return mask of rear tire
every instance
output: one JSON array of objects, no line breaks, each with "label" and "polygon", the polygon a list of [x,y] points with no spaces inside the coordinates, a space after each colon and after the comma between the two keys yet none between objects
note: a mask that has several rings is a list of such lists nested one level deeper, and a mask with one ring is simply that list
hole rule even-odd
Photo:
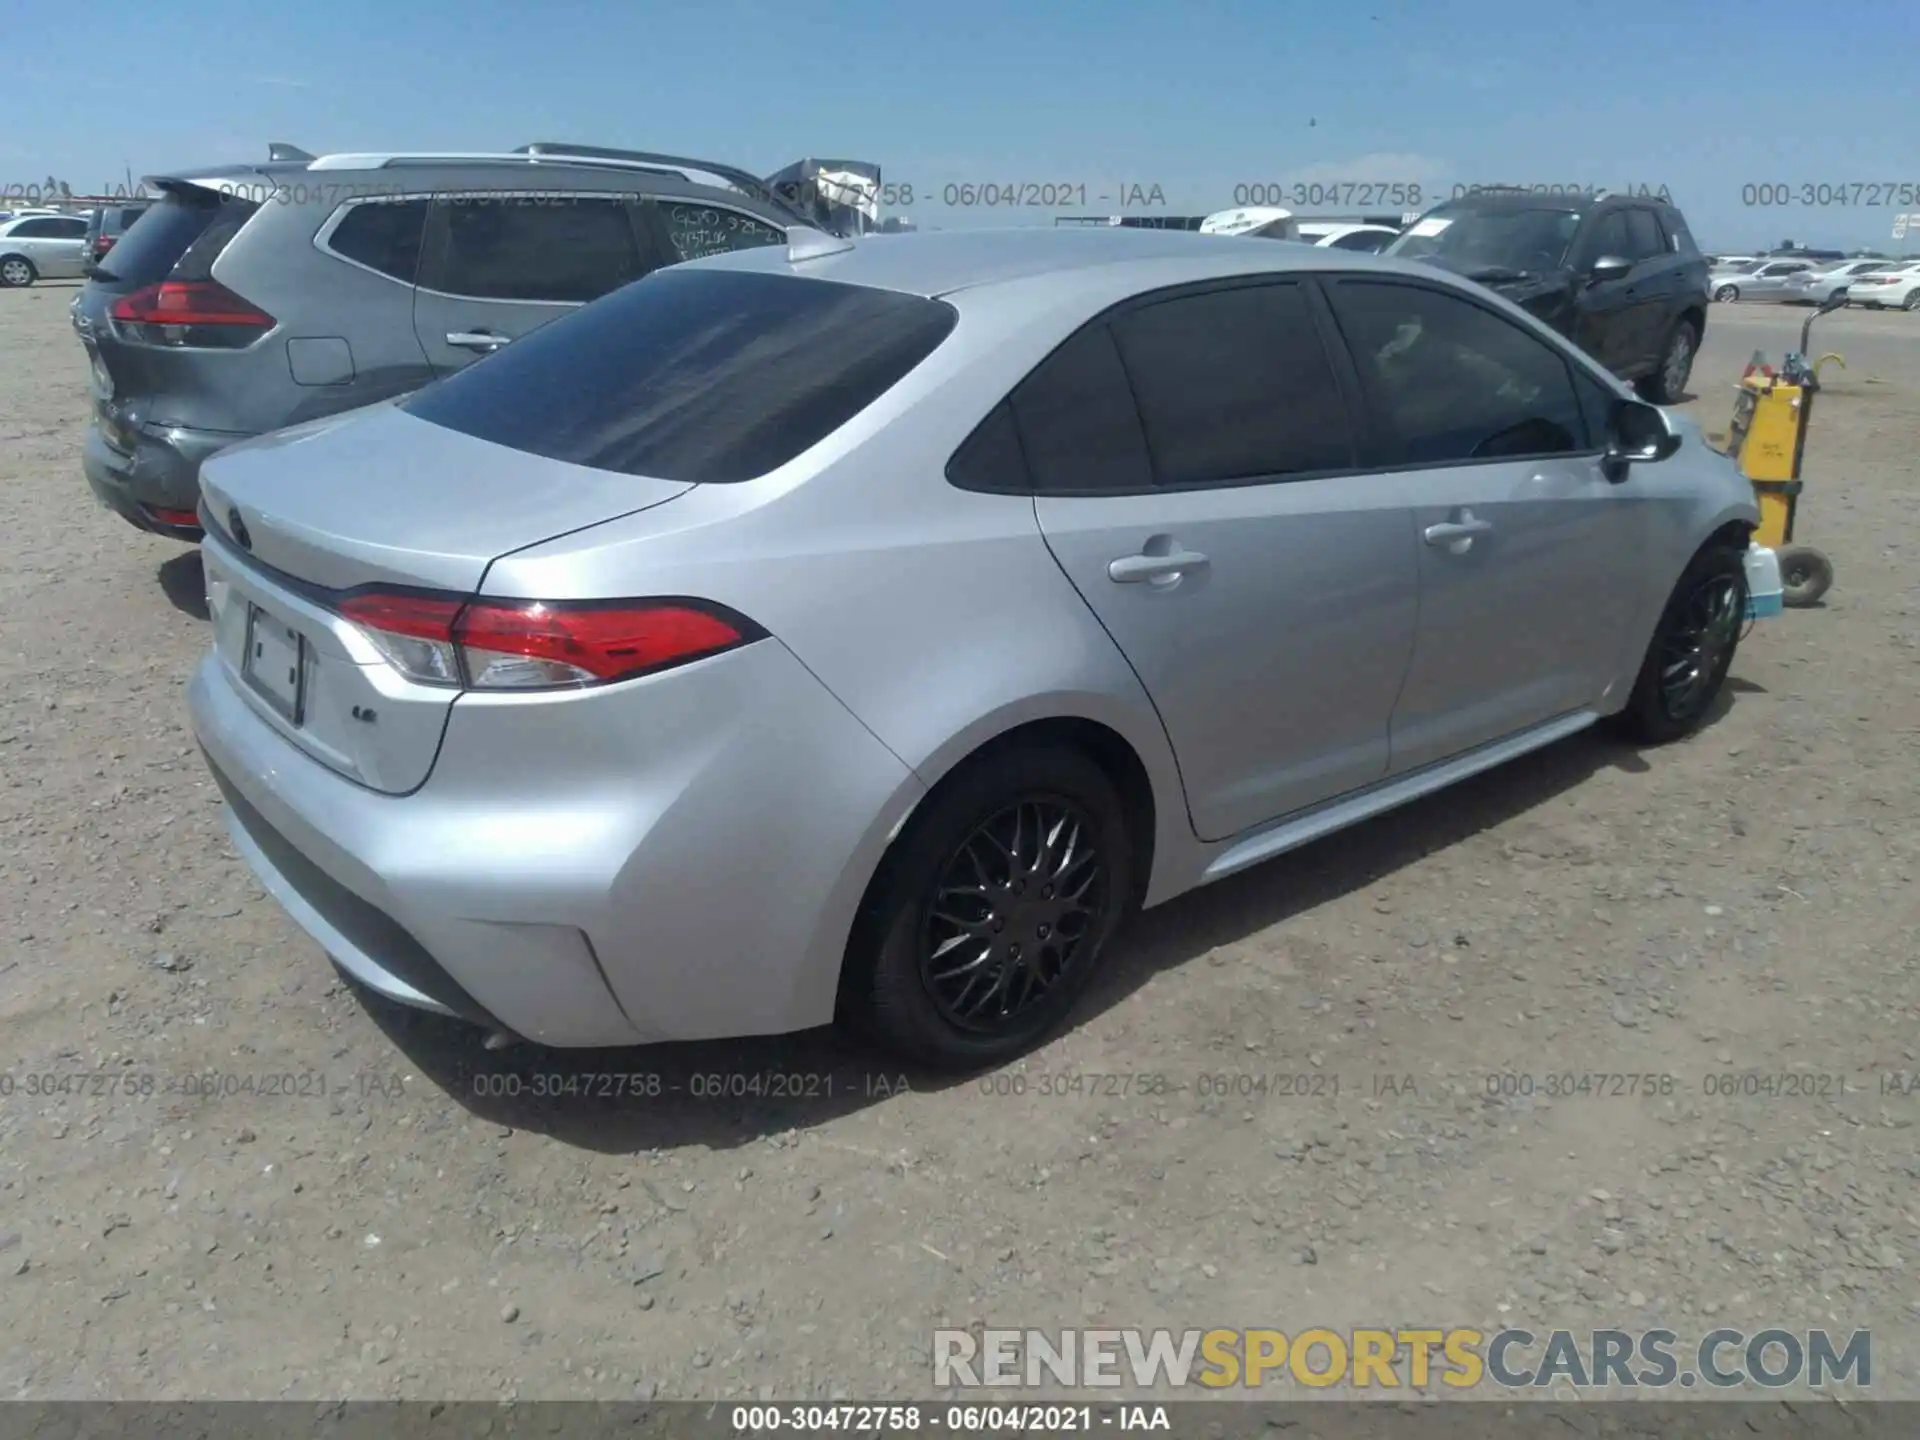
[{"label": "rear tire", "polygon": [[37,272],[31,261],[24,256],[10,255],[0,258],[0,288],[16,288],[32,285],[37,278]]},{"label": "rear tire", "polygon": [[1906,311],[1920,310],[1920,287],[1909,292],[1903,301],[1901,308]]},{"label": "rear tire", "polygon": [[[963,765],[923,801],[872,881],[848,954],[840,1001],[841,1019],[850,1029],[907,1061],[956,1072],[993,1066],[1025,1052],[1059,1025],[1085,989],[1133,894],[1133,847],[1120,797],[1102,769],[1080,751],[1049,743],[990,751]],[[1051,851],[1035,842],[1052,835]]]},{"label": "rear tire", "polygon": [[1692,320],[1683,318],[1675,322],[1663,347],[1655,370],[1644,379],[1641,386],[1644,397],[1656,405],[1668,406],[1679,404],[1686,391],[1686,386],[1697,354],[1699,337]]},{"label": "rear tire", "polygon": [[1697,731],[1717,698],[1733,660],[1744,621],[1748,595],[1743,551],[1724,543],[1710,545],[1695,556],[1678,581],[1657,623],[1627,705],[1612,719],[1615,730],[1636,743],[1654,745],[1669,743]]}]

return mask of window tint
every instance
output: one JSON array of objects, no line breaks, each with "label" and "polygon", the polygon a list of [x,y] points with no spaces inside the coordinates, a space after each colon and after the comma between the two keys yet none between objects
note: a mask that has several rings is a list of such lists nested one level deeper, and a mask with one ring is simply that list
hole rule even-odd
[{"label": "window tint", "polygon": [[1382,249],[1396,237],[1391,232],[1377,231],[1356,231],[1343,236],[1336,240],[1328,247],[1362,252],[1375,253]]},{"label": "window tint", "polygon": [[259,209],[256,203],[196,187],[170,187],[163,199],[146,210],[122,237],[95,272],[95,279],[141,286],[162,282],[192,244],[219,219],[228,237]]},{"label": "window tint", "polygon": [[1157,484],[1188,485],[1347,468],[1353,464],[1353,446],[1346,410],[1305,294],[1297,283],[1216,290],[1162,301],[1121,315],[1111,325],[1135,395]]},{"label": "window tint", "polygon": [[725,207],[662,200],[657,205],[676,257],[683,261],[736,250],[786,243],[785,232],[742,213]]},{"label": "window tint", "polygon": [[1021,493],[1031,488],[1025,460],[1009,401],[1002,401],[982,422],[954,454],[947,468],[947,479],[958,488],[977,491]]},{"label": "window tint", "polygon": [[10,234],[20,238],[83,238],[86,232],[86,223],[83,219],[64,217],[42,217],[23,221],[16,224]]},{"label": "window tint", "polygon": [[1694,238],[1681,213],[1676,209],[1669,208],[1662,211],[1660,217],[1664,227],[1673,242],[1673,250],[1689,258],[1697,257],[1700,253]]},{"label": "window tint", "polygon": [[423,420],[525,452],[598,469],[697,483],[748,481],[785,463],[852,420],[927,358],[950,333],[958,317],[944,302],[889,291],[775,274],[667,269],[606,299],[539,327],[496,354],[414,394],[402,407]]},{"label": "window tint", "polygon": [[364,202],[350,207],[335,227],[327,243],[334,252],[395,279],[411,284],[414,280],[428,211],[428,201],[422,200]]},{"label": "window tint", "polygon": [[423,284],[444,293],[471,298],[582,303],[596,299],[641,276],[640,257],[626,203],[620,199],[504,196],[458,197],[441,202],[437,254],[430,258]]},{"label": "window tint", "polygon": [[1097,321],[1078,332],[1055,351],[1016,388],[1009,400],[1035,490],[1060,492],[1147,489],[1153,484],[1153,472],[1130,385],[1109,327]]},{"label": "window tint", "polygon": [[1586,447],[1586,427],[1566,361],[1544,342],[1467,300],[1416,286],[1373,281],[1342,281],[1331,289],[1338,320],[1374,401],[1395,430],[1406,463],[1486,461],[1519,456],[1578,452]]},{"label": "window tint", "polygon": [[1626,252],[1628,257],[1637,262],[1655,258],[1667,253],[1667,246],[1656,217],[1650,209],[1638,207],[1626,211],[1630,249]]},{"label": "window tint", "polygon": [[1631,258],[1632,243],[1623,214],[1617,210],[1600,216],[1594,223],[1584,244],[1585,254],[1589,263],[1604,257]]}]

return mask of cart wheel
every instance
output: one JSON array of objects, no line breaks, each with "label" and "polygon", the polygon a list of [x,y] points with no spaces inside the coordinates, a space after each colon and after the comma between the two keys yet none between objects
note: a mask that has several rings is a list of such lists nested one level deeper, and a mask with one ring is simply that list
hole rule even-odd
[{"label": "cart wheel", "polygon": [[1809,546],[1787,545],[1777,551],[1783,586],[1783,605],[1792,608],[1804,608],[1816,604],[1830,589],[1834,576],[1832,563],[1822,552]]}]

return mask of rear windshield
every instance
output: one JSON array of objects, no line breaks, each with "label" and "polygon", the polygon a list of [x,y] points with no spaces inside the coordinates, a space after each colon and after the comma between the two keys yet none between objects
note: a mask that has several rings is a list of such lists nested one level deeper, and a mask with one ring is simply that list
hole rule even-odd
[{"label": "rear windshield", "polygon": [[523,452],[608,471],[696,483],[737,483],[768,473],[819,442],[873,403],[937,348],[955,326],[957,314],[944,302],[883,290],[759,272],[668,268],[535,331],[404,401],[401,408],[426,421]]},{"label": "rear windshield", "polygon": [[166,280],[182,257],[218,222],[222,245],[259,207],[250,201],[194,187],[171,188],[164,197],[141,214],[118,241],[95,274],[97,278],[140,287]]}]

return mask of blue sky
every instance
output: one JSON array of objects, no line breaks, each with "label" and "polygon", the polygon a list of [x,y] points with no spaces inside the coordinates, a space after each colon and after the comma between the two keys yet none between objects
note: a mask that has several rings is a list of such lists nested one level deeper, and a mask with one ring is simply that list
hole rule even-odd
[{"label": "blue sky", "polygon": [[[575,140],[711,156],[765,173],[806,154],[871,159],[924,196],[958,184],[1086,186],[1091,212],[1122,185],[1158,186],[1171,213],[1224,209],[1259,185],[1417,183],[1425,200],[1469,182],[1667,187],[1710,250],[1779,243],[1889,246],[1894,215],[1920,211],[1920,201],[1869,206],[1866,185],[1920,185],[1920,6],[1913,0],[1860,0],[1823,7],[1758,0],[1731,5],[1533,0],[1194,0],[916,5],[865,0],[658,0],[641,5],[489,0],[333,0],[320,6],[94,0],[86,6],[16,5],[0,60],[0,185],[36,185],[52,173],[81,191],[181,165],[263,157],[269,139],[316,150],[498,148],[536,139]],[[955,210],[922,201],[905,209],[924,225],[1001,224],[1051,215],[987,205]],[[1845,203],[1761,205],[1760,185],[1839,187]]]}]

